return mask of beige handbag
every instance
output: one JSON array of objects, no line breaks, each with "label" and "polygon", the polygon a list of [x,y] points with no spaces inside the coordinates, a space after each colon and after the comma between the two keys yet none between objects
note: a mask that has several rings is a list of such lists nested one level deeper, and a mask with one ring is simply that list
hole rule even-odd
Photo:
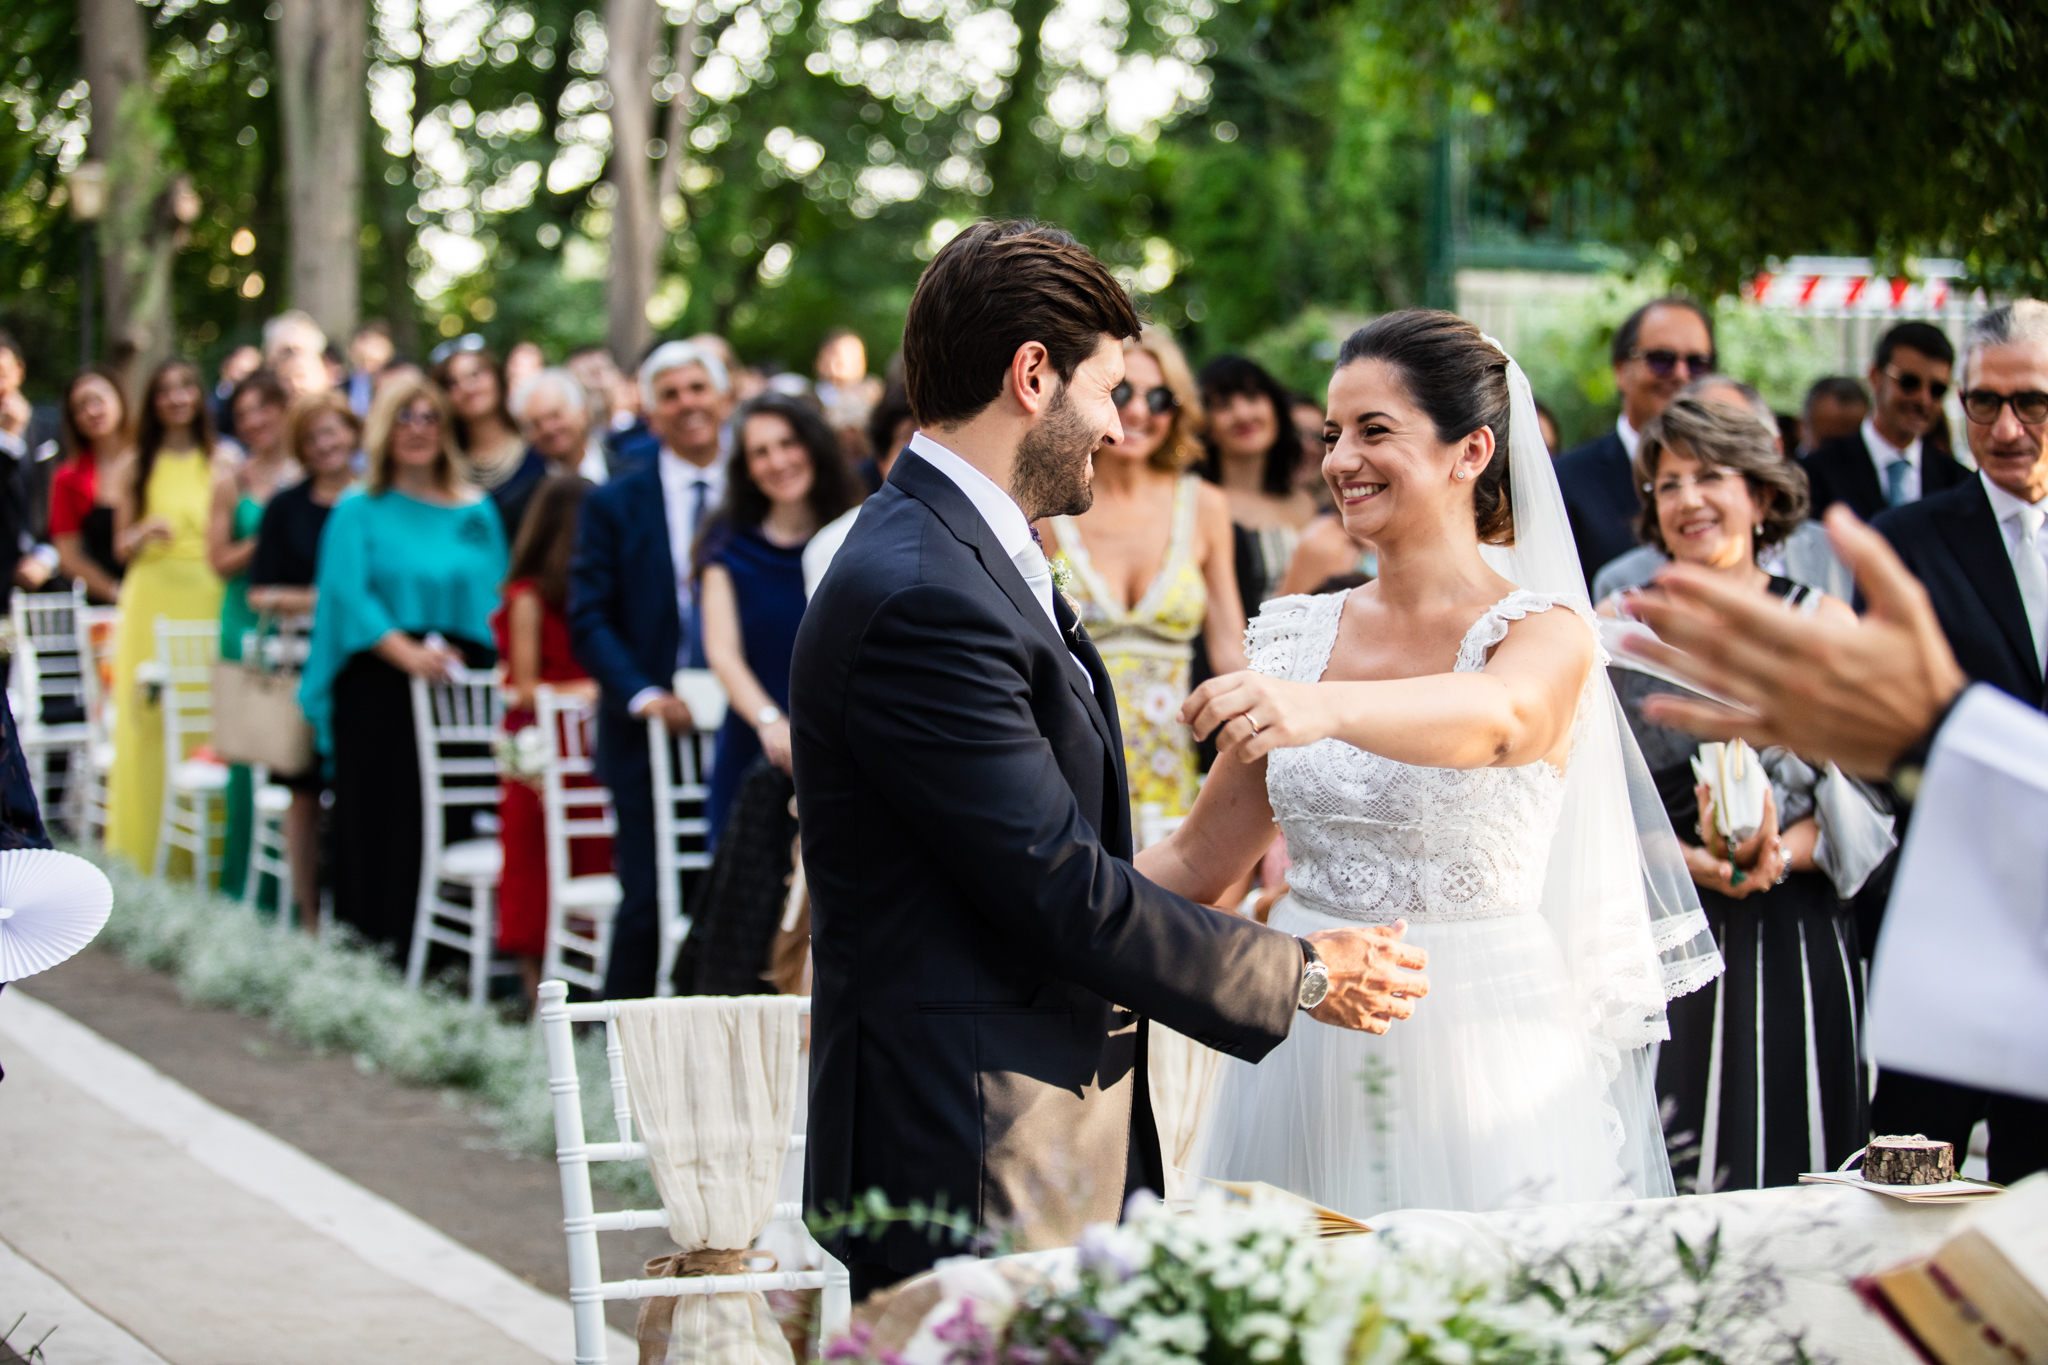
[{"label": "beige handbag", "polygon": [[[315,762],[314,735],[298,703],[299,672],[265,668],[260,643],[253,659],[216,661],[212,671],[212,748],[223,762],[261,766],[280,777],[291,777],[307,772]],[[256,633],[260,641],[266,616]]]}]

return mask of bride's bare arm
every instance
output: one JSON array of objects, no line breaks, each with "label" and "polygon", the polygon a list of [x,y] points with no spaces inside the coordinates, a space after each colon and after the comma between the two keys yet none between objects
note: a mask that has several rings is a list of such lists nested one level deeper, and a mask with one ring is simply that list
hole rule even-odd
[{"label": "bride's bare arm", "polygon": [[[1201,738],[1215,731],[1219,753],[1245,761],[1260,760],[1275,748],[1301,746],[1329,736],[1398,762],[1418,766],[1460,769],[1516,766],[1564,756],[1583,683],[1596,658],[1593,637],[1581,619],[1561,606],[1514,622],[1484,671],[1382,681],[1292,683],[1245,671],[1208,681],[1188,699],[1181,716]],[[1217,764],[1208,781],[1234,765]]]},{"label": "bride's bare arm", "polygon": [[1194,901],[1213,905],[1264,853],[1274,838],[1273,817],[1266,793],[1266,765],[1263,760],[1249,763],[1217,763],[1203,785],[1191,814],[1171,837],[1140,852],[1134,861],[1138,871],[1154,883]]}]

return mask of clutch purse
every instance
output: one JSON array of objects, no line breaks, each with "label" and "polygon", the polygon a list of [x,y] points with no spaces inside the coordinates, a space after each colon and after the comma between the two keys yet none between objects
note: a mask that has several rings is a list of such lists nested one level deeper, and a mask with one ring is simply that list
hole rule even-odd
[{"label": "clutch purse", "polygon": [[1757,753],[1743,740],[1702,743],[1691,764],[1697,780],[1708,788],[1715,825],[1723,840],[1730,845],[1739,844],[1753,836],[1762,825],[1770,781]]}]

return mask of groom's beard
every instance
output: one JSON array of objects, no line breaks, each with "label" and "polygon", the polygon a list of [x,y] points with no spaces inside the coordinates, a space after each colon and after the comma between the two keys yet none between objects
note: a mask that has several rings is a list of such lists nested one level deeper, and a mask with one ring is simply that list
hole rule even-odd
[{"label": "groom's beard", "polygon": [[1093,503],[1088,464],[1098,440],[1071,405],[1068,388],[1064,383],[1039,424],[1026,434],[1018,446],[1010,493],[1031,520],[1058,515],[1078,515],[1087,511]]}]

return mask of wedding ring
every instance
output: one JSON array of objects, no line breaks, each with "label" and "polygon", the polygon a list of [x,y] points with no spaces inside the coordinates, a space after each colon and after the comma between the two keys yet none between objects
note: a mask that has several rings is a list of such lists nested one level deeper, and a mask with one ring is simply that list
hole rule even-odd
[{"label": "wedding ring", "polygon": [[1244,717],[1250,727],[1252,735],[1255,736],[1260,732],[1260,726],[1251,713],[1247,712]]}]

